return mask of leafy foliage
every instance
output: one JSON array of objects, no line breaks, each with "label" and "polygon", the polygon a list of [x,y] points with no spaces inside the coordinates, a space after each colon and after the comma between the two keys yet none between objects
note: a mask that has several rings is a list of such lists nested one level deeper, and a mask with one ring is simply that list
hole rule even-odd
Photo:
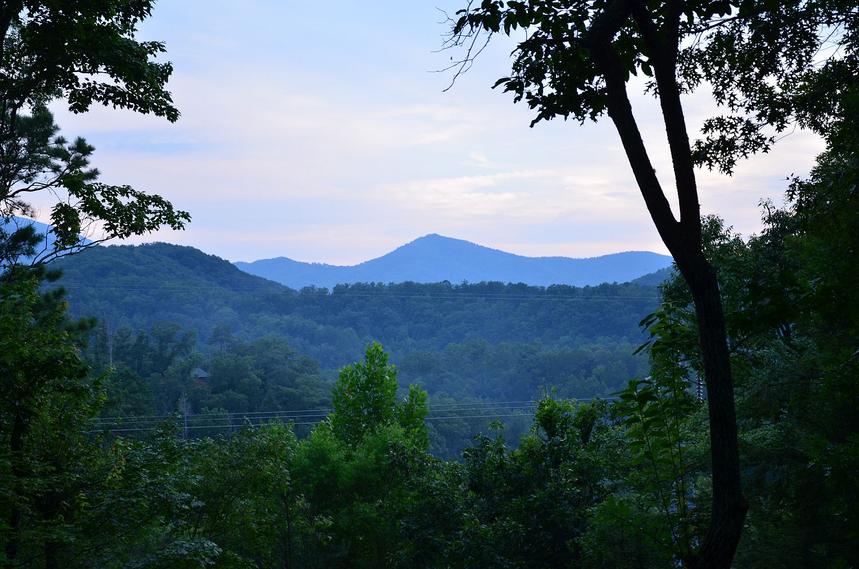
[{"label": "leafy foliage", "polygon": [[[615,127],[651,218],[676,263],[693,300],[709,412],[712,479],[712,505],[710,525],[698,551],[681,557],[688,567],[727,568],[732,564],[748,507],[743,496],[733,381],[724,310],[714,267],[706,255],[695,169],[702,164],[730,175],[737,161],[755,152],[767,151],[779,133],[795,122],[813,128],[845,122],[843,110],[855,100],[859,19],[854,2],[840,1],[802,2],[599,0],[590,1],[486,0],[469,4],[452,20],[449,47],[466,46],[457,73],[465,71],[482,48],[475,49],[480,35],[510,34],[519,27],[525,31],[525,39],[518,40],[512,54],[512,75],[496,82],[537,112],[533,123],[558,117],[592,121],[607,113]],[[651,78],[646,87],[658,100],[672,162],[679,216],[675,215],[663,188],[668,186],[655,172],[628,94],[632,76],[640,72]],[[690,145],[682,96],[706,84],[724,115],[706,118],[702,140]],[[818,82],[833,90],[832,96],[814,96]]]},{"label": "leafy foliage", "polygon": [[[850,291],[859,284],[859,275],[848,253],[857,248],[856,145],[835,146],[821,156],[809,180],[793,180],[788,196],[788,207],[780,209],[764,204],[764,233],[743,242],[717,219],[707,220],[708,254],[719,271],[720,286],[724,294],[733,368],[737,376],[738,412],[745,484],[752,496],[746,534],[737,553],[737,567],[757,567],[775,562],[785,567],[818,567],[849,566],[857,562],[853,524],[859,514],[854,496],[857,488],[848,471],[855,468],[857,427],[854,410],[858,396],[855,387],[858,310]],[[679,374],[696,374],[701,369],[700,356],[692,338],[695,318],[688,289],[677,279],[666,285],[664,305],[651,321],[655,337],[651,346],[653,356],[665,355],[661,369]],[[692,412],[680,424],[693,444],[702,419]],[[684,461],[687,474],[701,471],[692,445]],[[689,397],[654,393],[656,400],[680,404]],[[674,522],[677,532],[683,529],[679,519]],[[662,412],[660,421],[672,416]]]},{"label": "leafy foliage", "polygon": [[[165,48],[161,42],[137,42],[135,36],[139,23],[151,14],[152,0],[118,0],[94,3],[37,2],[28,0],[14,0],[0,6],[0,194],[0,240],[6,245],[0,249],[0,271],[18,263],[41,262],[79,250],[93,243],[80,234],[92,232],[97,224],[100,232],[96,241],[151,232],[164,224],[178,230],[191,218],[186,212],[175,210],[167,200],[123,185],[111,185],[98,182],[98,171],[89,166],[93,148],[81,138],[70,141],[58,135],[59,129],[46,105],[55,98],[65,100],[73,113],[85,112],[94,103],[165,117],[174,122],[179,116],[165,87],[173,66],[153,60]],[[10,222],[18,215],[33,215],[26,198],[36,192],[53,194],[57,199],[51,211],[52,238],[50,246],[38,250],[39,241],[29,228],[11,230]]]},{"label": "leafy foliage", "polygon": [[88,366],[79,353],[80,340],[89,322],[74,323],[67,319],[61,292],[40,294],[38,285],[45,276],[43,271],[22,271],[0,282],[0,375],[2,382],[0,401],[0,478],[4,489],[0,499],[0,510],[6,523],[5,560],[13,563],[35,547],[42,547],[46,558],[52,558],[61,544],[71,538],[65,521],[73,517],[78,505],[75,496],[87,474],[84,458],[91,452],[80,433],[86,422],[97,410],[96,386],[88,376]]},{"label": "leafy foliage", "polygon": [[[122,238],[153,231],[164,225],[179,230],[191,218],[186,212],[175,210],[170,202],[159,196],[145,193],[124,185],[108,185],[98,181],[99,172],[89,165],[94,148],[80,137],[70,142],[60,135],[49,110],[41,105],[34,108],[31,115],[16,116],[13,132],[0,141],[2,156],[0,163],[0,237],[6,244],[0,257],[0,268],[7,268],[15,264],[42,263],[58,257],[77,252],[98,242],[113,238]],[[33,214],[25,198],[36,192],[50,192],[58,198],[51,211],[50,241],[41,241],[28,226],[18,227],[16,216]]]},{"label": "leafy foliage", "polygon": [[400,405],[396,400],[398,385],[396,368],[388,363],[388,357],[379,343],[372,343],[366,350],[364,362],[344,367],[341,371],[332,393],[333,412],[329,418],[334,435],[346,443],[356,443],[380,427],[396,424],[403,428],[406,434],[414,438],[419,448],[425,449],[428,442],[424,419],[427,413],[426,404],[426,394],[411,385],[407,399]]},{"label": "leafy foliage", "polygon": [[647,89],[659,93],[655,68],[670,61],[676,64],[672,72],[681,92],[691,92],[705,84],[711,87],[715,102],[726,113],[705,119],[701,139],[693,144],[695,163],[731,173],[739,159],[770,148],[777,134],[787,129],[793,120],[824,134],[845,114],[846,95],[855,85],[858,23],[854,4],[840,0],[775,2],[723,1],[676,2],[545,1],[539,0],[508,1],[496,0],[470,4],[458,12],[451,29],[450,45],[468,49],[458,70],[465,71],[476,54],[474,37],[525,30],[528,36],[513,51],[512,75],[499,79],[494,85],[512,93],[516,102],[523,101],[537,113],[531,124],[559,117],[584,121],[597,119],[609,110],[602,56],[611,50],[625,79],[638,75],[648,78]]},{"label": "leafy foliage", "polygon": [[[206,289],[230,306],[213,317],[199,339],[180,325],[156,324],[149,313],[162,289],[122,280],[125,323],[146,323],[146,333],[104,322],[84,354],[83,336],[93,323],[69,320],[62,290],[40,289],[45,270],[13,267],[0,278],[0,505],[4,566],[173,568],[178,567],[651,567],[701,564],[709,506],[708,419],[693,392],[708,364],[693,281],[676,277],[664,286],[662,304],[642,322],[648,329],[649,376],[630,360],[605,364],[638,337],[627,328],[627,313],[657,300],[630,286],[537,289],[499,284],[363,286],[293,292],[253,280],[258,299],[220,262],[168,247],[176,266],[192,259],[185,276],[211,269],[224,280]],[[857,251],[859,235],[857,131],[854,117],[856,6],[834,0],[815,3],[727,2],[673,3],[485,1],[456,25],[508,33],[519,26],[538,29],[518,50],[517,74],[506,85],[548,113],[585,119],[604,110],[606,93],[588,57],[567,59],[587,37],[556,41],[571,30],[606,25],[599,15],[624,6],[631,10],[608,36],[626,72],[661,73],[646,23],[703,37],[679,53],[681,86],[691,89],[714,69],[730,75],[711,79],[718,99],[741,118],[713,126],[715,147],[703,150],[718,167],[729,169],[731,159],[768,144],[750,121],[762,120],[778,131],[792,115],[827,134],[828,149],[808,180],[793,180],[785,209],[765,204],[764,233],[743,241],[715,218],[702,220],[700,251],[717,271],[731,365],[736,378],[743,481],[752,500],[734,567],[852,567],[859,564],[859,512],[857,392],[859,321]],[[305,407],[326,400],[318,364],[292,348],[294,337],[311,346],[342,328],[352,345],[384,331],[404,354],[401,369],[448,388],[470,374],[476,394],[528,394],[561,378],[562,390],[586,381],[595,394],[633,376],[617,404],[541,399],[529,434],[513,446],[499,423],[495,436],[479,436],[463,451],[461,463],[429,455],[427,394],[418,387],[399,390],[397,372],[378,343],[366,347],[363,361],[341,369],[331,397],[335,411],[302,439],[293,425],[238,426],[230,436],[180,436],[167,422],[152,433],[102,437],[92,422],[101,405],[120,413],[172,410],[179,399],[195,412]],[[0,7],[2,81],[33,79],[32,91],[7,89],[36,110],[43,98],[63,94],[77,110],[99,101],[172,116],[163,84],[170,70],[149,61],[162,47],[133,41],[134,26],[149,13],[150,1],[87,4],[11,2]],[[54,141],[34,146],[18,172],[43,172],[87,148]],[[822,26],[833,26],[845,54],[816,67],[809,58]],[[91,205],[56,208],[61,246],[74,244],[81,209]],[[3,236],[1,250],[17,254],[35,245],[36,235],[27,230]],[[116,231],[133,230],[141,220],[119,206]],[[31,127],[54,137],[53,121],[34,112]],[[113,79],[100,83],[73,69],[81,62]],[[95,190],[119,205],[132,195]],[[503,384],[528,377],[518,391]],[[817,84],[836,91],[818,98]],[[761,43],[773,49],[757,58]],[[553,301],[575,301],[575,310]]]}]

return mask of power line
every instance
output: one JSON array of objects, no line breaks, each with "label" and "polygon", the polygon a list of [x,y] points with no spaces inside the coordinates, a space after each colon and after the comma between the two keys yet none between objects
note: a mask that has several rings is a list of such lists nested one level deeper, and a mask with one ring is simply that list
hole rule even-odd
[{"label": "power line", "polygon": [[[536,404],[536,400],[513,400],[511,401],[502,401],[447,403],[441,403],[429,406],[430,410],[459,408],[464,407],[477,407],[484,408],[528,404]],[[277,410],[246,412],[231,412],[207,415],[207,417],[219,417],[228,416],[239,417],[276,414],[293,414],[300,415],[307,414],[330,413],[333,408],[318,408],[314,409],[290,410]],[[176,413],[160,415],[138,415],[97,417],[95,421],[105,421],[152,420],[167,419],[175,417]],[[583,401],[591,399],[581,399],[578,401]]]},{"label": "power line", "polygon": [[[298,424],[313,424],[323,421],[329,414],[324,414],[297,416],[273,414],[253,417],[240,416],[230,417],[212,417],[204,415],[188,416],[176,416],[168,420],[136,422],[99,423],[94,426],[100,430],[117,431],[125,429],[136,429],[151,430],[170,420],[181,421],[189,428],[228,427],[236,427],[244,424],[257,425],[270,421],[288,422]],[[443,415],[427,415],[426,420],[457,419],[491,416],[495,416],[484,411],[506,411],[529,412],[534,410],[534,406],[523,406],[521,407],[509,407],[483,410],[478,408],[470,409],[442,411]],[[484,413],[480,414],[450,414],[458,411],[465,413]]]},{"label": "power line", "polygon": [[[296,426],[316,425],[325,420],[332,409],[308,409],[291,411],[263,411],[244,413],[230,413],[207,415],[181,416],[177,414],[154,416],[101,417],[93,420],[93,429],[90,433],[103,432],[118,433],[151,431],[156,429],[162,424],[171,420],[188,421],[183,428],[188,430],[207,429],[233,429],[247,426],[256,427],[272,421],[287,422]],[[515,417],[531,417],[539,402],[535,400],[519,400],[517,401],[477,403],[451,403],[434,405],[428,408],[427,421],[457,421],[467,419],[491,419]],[[597,399],[612,400],[616,397],[576,399],[577,402],[585,402]]]},{"label": "power line", "polygon": [[[252,416],[240,413],[227,415],[199,415],[187,416],[187,422],[192,423],[206,423],[195,428],[226,426],[237,426],[245,423],[258,424],[266,421],[277,420],[284,422],[297,422],[309,420],[315,423],[328,417],[329,413],[321,413],[296,415],[288,413],[273,412],[266,414],[259,414]],[[449,415],[453,413],[475,413],[493,411],[533,411],[535,405],[520,405],[516,406],[472,407],[440,409],[434,409],[429,412],[427,419],[434,420],[441,418],[457,418],[474,417],[483,415]],[[165,419],[134,419],[114,421],[94,421],[94,427],[112,431],[125,428],[131,428],[152,429],[165,422],[173,420],[186,421],[186,416],[177,414]],[[431,413],[441,413],[440,417]]]},{"label": "power line", "polygon": [[[440,417],[426,417],[425,420],[430,421],[447,421],[478,418],[489,419],[512,417],[530,417],[531,413],[521,412],[522,413],[498,414],[486,414]],[[187,430],[208,429],[237,429],[245,427],[259,427],[268,423],[262,422],[256,423],[248,422],[236,424],[196,425],[189,425],[183,428]],[[150,427],[134,427],[110,429],[111,428],[88,431],[90,434],[98,432],[120,433],[129,432],[154,431],[157,427],[157,425]],[[301,422],[289,421],[288,423],[292,425],[299,426],[317,425],[325,420],[322,418],[314,421],[299,421]]]}]

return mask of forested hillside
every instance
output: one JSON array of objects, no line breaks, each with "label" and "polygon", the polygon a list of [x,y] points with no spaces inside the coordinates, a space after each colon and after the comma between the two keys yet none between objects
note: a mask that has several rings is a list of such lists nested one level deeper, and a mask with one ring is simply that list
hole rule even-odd
[{"label": "forested hillside", "polygon": [[55,264],[64,274],[58,283],[67,289],[75,315],[97,315],[107,326],[146,329],[157,323],[174,323],[195,331],[203,343],[217,326],[225,326],[240,337],[256,337],[276,333],[302,352],[315,358],[325,367],[337,367],[355,359],[370,340],[377,340],[396,353],[417,350],[439,350],[452,342],[479,339],[489,342],[538,342],[553,346],[570,346],[600,340],[612,342],[636,342],[642,337],[638,322],[656,306],[658,296],[655,287],[609,284],[581,288],[565,286],[537,287],[496,283],[462,284],[362,284],[338,286],[332,289],[307,288],[295,291],[234,269],[228,262],[187,247],[164,244],[137,246],[98,247]]},{"label": "forested hillside", "polygon": [[[664,288],[665,298],[649,320],[650,378],[631,381],[618,402],[581,404],[545,398],[536,406],[530,434],[520,428],[528,419],[505,417],[506,430],[492,432],[487,422],[504,411],[451,406],[451,400],[398,390],[404,383],[379,345],[372,345],[357,363],[343,369],[335,383],[320,381],[317,365],[274,338],[240,342],[222,327],[212,336],[208,354],[197,353],[194,335],[157,325],[150,333],[117,332],[109,348],[102,328],[88,344],[88,357],[97,370],[112,358],[116,369],[107,383],[106,419],[76,418],[78,430],[67,431],[69,417],[42,416],[42,429],[62,420],[64,443],[40,443],[64,461],[52,471],[67,500],[65,519],[49,521],[68,543],[56,553],[75,567],[78,548],[93,547],[88,557],[113,568],[141,559],[146,567],[171,567],[178,560],[205,560],[203,566],[232,567],[235,559],[259,567],[286,563],[300,567],[549,567],[573,560],[590,569],[670,567],[701,539],[701,520],[708,513],[707,409],[693,394],[702,365],[689,290],[677,275]],[[766,232],[744,241],[713,217],[704,224],[710,256],[719,268],[737,377],[738,414],[747,492],[751,497],[747,534],[737,550],[736,567],[852,567],[859,558],[854,523],[859,513],[856,467],[856,336],[859,317],[855,295],[859,272],[845,251],[857,248],[856,153],[826,157],[810,181],[794,183],[790,209],[768,208]],[[442,351],[452,368],[478,374],[514,365],[508,346],[477,343],[470,350],[454,345]],[[191,405],[199,406],[184,437],[181,416],[168,417],[136,405],[170,405],[183,391]],[[413,354],[401,366],[431,375],[436,360]],[[270,403],[292,409],[325,406],[314,413],[252,414]],[[56,393],[51,409],[71,399],[97,407],[96,395]],[[480,425],[486,434],[468,441],[473,426],[455,415],[486,414]],[[103,431],[111,443],[87,447],[86,440]],[[518,381],[540,376],[539,367],[530,366]],[[24,535],[37,544],[42,534],[29,528]],[[209,377],[194,378],[195,366],[205,366]]]},{"label": "forested hillside", "polygon": [[[417,10],[335,1],[325,9],[281,2],[220,3],[216,11],[172,2],[169,25],[145,25],[147,38],[178,31],[185,49],[199,50],[176,98],[189,102],[190,131],[156,130],[148,122],[85,114],[96,105],[178,121],[163,41],[141,41],[138,31],[153,12],[154,0],[0,2],[0,568],[49,569],[853,569],[859,566],[859,130],[859,11],[853,0],[763,2],[708,0],[486,0],[466,3],[443,22],[451,90],[495,37],[512,57],[509,73],[494,84],[530,108],[534,125],[558,117],[581,123],[609,116],[633,176],[615,186],[616,153],[596,128],[586,141],[548,146],[487,106],[438,104],[398,66],[414,57]],[[134,188],[141,180],[193,200],[217,228],[188,238],[215,244],[223,235],[243,246],[371,244],[431,217],[479,232],[499,227],[507,237],[590,243],[646,241],[624,192],[637,185],[656,231],[676,263],[623,284],[533,286],[495,282],[367,283],[295,290],[242,272],[224,259],[176,245],[100,247],[94,243],[186,228],[191,216],[162,196]],[[782,203],[763,201],[759,230],[742,236],[729,225],[737,193],[713,199],[726,186],[700,170],[734,174],[739,161],[766,151],[798,127],[826,142],[808,175],[788,179]],[[431,264],[472,270],[474,246],[435,237],[418,244],[435,250]],[[56,115],[113,147],[104,169],[130,183],[103,181],[85,138],[61,135]],[[394,253],[421,280],[435,270],[402,249]],[[15,220],[39,214],[49,217],[52,239]],[[725,218],[702,213],[702,204],[723,203]],[[497,250],[489,253],[515,271],[525,267]],[[665,148],[650,133],[660,112]],[[686,115],[702,126],[694,140]],[[640,106],[641,89],[657,104]]]},{"label": "forested hillside", "polygon": [[432,394],[443,391],[453,396],[525,399],[536,397],[543,389],[557,387],[564,395],[591,396],[613,392],[631,376],[644,372],[644,360],[631,354],[644,338],[638,322],[658,305],[656,288],[627,284],[580,288],[560,286],[546,288],[488,283],[460,285],[440,284],[345,285],[329,290],[312,288],[295,291],[238,271],[230,263],[186,247],[157,244],[134,247],[98,247],[56,264],[64,273],[58,284],[67,289],[73,314],[98,316],[103,333],[112,337],[124,329],[145,333],[168,325],[195,336],[194,348],[206,353],[218,334],[246,341],[273,335],[299,353],[317,361],[322,369],[333,370],[357,358],[371,341],[381,342],[401,367],[403,379],[424,384]]},{"label": "forested hillside", "polygon": [[[703,357],[695,337],[694,309],[688,286],[676,275],[662,288],[666,296],[648,321],[650,377],[631,380],[616,402],[575,403],[545,398],[537,406],[530,435],[509,427],[474,439],[462,449],[461,461],[442,461],[428,452],[443,429],[456,444],[463,421],[441,401],[428,403],[420,389],[398,394],[397,374],[381,347],[373,344],[355,365],[345,367],[332,387],[331,410],[321,415],[283,415],[257,430],[227,422],[229,437],[221,437],[226,422],[236,418],[217,411],[191,425],[216,438],[179,438],[183,423],[176,421],[159,429],[155,420],[127,424],[101,419],[87,425],[124,436],[105,450],[103,470],[113,469],[107,482],[88,481],[83,487],[109,504],[123,504],[138,521],[111,554],[121,559],[130,546],[146,552],[153,565],[174,556],[196,555],[228,567],[227,559],[273,560],[300,566],[563,567],[571,559],[590,569],[662,567],[677,564],[702,538],[710,476],[706,403],[694,395]],[[856,338],[859,331],[859,305],[853,292],[859,286],[859,270],[845,251],[857,250],[859,210],[854,189],[859,169],[855,151],[823,156],[811,179],[792,183],[789,208],[766,206],[765,231],[760,236],[742,240],[716,218],[705,219],[702,227],[725,299],[732,362],[737,376],[737,414],[744,469],[744,486],[751,497],[745,537],[736,551],[735,567],[853,567],[859,559],[855,520],[858,520]],[[279,362],[284,376],[295,382],[315,373],[312,363],[273,343],[232,344],[228,335],[215,335],[218,344],[209,362],[214,375],[190,397],[214,396],[227,367],[258,366],[238,376],[270,393],[272,384],[264,381]],[[92,525],[110,533],[108,510],[94,508],[81,496],[75,503],[80,521],[66,530],[85,540]],[[509,365],[502,351],[456,353],[456,365]],[[182,524],[179,535],[195,537],[177,544],[170,527],[156,512]],[[154,535],[183,550],[160,551],[147,545]],[[153,337],[142,342],[155,351],[171,344]],[[295,524],[291,533],[272,532],[273,525]]]},{"label": "forested hillside", "polygon": [[[551,392],[557,396],[586,398],[611,395],[630,379],[647,374],[647,359],[632,352],[646,339],[638,323],[659,304],[656,288],[627,284],[580,288],[559,286],[545,288],[495,283],[465,284],[377,284],[337,286],[333,291],[309,287],[298,292],[241,272],[227,262],[194,249],[164,244],[140,246],[99,247],[55,264],[64,274],[55,285],[67,288],[72,313],[99,317],[87,351],[96,370],[116,369],[110,380],[106,415],[164,415],[177,412],[183,396],[191,414],[276,412],[327,407],[329,386],[338,368],[360,357],[370,342],[381,341],[398,367],[402,389],[413,382],[427,390],[432,401],[441,405],[531,401]],[[468,420],[458,426],[438,425],[433,429],[433,447],[452,458],[489,420]],[[204,381],[194,381],[192,370],[203,369],[208,376]]]}]

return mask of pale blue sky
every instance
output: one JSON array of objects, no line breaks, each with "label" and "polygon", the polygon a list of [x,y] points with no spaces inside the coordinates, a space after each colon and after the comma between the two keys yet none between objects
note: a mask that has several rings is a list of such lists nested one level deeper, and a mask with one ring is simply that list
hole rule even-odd
[{"label": "pale blue sky", "polygon": [[[440,233],[527,255],[589,256],[625,250],[664,250],[649,219],[609,121],[584,126],[559,121],[529,129],[529,110],[489,86],[506,72],[510,43],[496,42],[450,92],[443,93],[451,75],[430,72],[445,66],[451,54],[437,52],[446,29],[436,6],[453,12],[462,2],[449,0],[292,2],[277,1],[160,0],[140,37],[164,40],[176,71],[170,85],[183,117],[175,124],[104,108],[76,117],[58,109],[58,121],[68,136],[83,135],[97,148],[95,162],[108,183],[125,183],[163,195],[194,216],[186,232],[162,232],[145,238],[191,245],[232,260],[250,260],[281,255],[303,260],[350,264],[373,257],[426,233]],[[760,198],[780,200],[788,173],[805,174],[821,144],[802,132],[785,139],[773,153],[744,163],[733,180],[703,172],[700,179],[702,205],[707,212],[718,212],[743,233],[757,230]],[[644,117],[644,128],[659,172],[670,173],[657,116],[649,99],[640,97],[635,100]],[[694,125],[710,111],[705,94],[688,101],[688,116]]]}]

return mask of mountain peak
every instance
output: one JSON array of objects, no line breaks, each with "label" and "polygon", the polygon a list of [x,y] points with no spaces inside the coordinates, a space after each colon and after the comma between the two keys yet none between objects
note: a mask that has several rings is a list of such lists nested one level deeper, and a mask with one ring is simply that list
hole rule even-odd
[{"label": "mountain peak", "polygon": [[430,233],[417,238],[405,244],[404,246],[419,243],[462,243],[472,245],[476,245],[476,244],[460,239],[442,235],[437,233]]},{"label": "mountain peak", "polygon": [[333,287],[338,284],[366,282],[396,283],[409,281],[423,283],[447,281],[456,283],[494,281],[546,286],[556,284],[580,286],[595,285],[607,282],[626,282],[671,265],[671,257],[649,252],[635,252],[584,259],[560,257],[526,257],[479,245],[471,242],[434,233],[430,233],[405,244],[386,254],[353,266],[337,266],[273,259],[237,264],[244,271],[296,288],[307,286]]}]

